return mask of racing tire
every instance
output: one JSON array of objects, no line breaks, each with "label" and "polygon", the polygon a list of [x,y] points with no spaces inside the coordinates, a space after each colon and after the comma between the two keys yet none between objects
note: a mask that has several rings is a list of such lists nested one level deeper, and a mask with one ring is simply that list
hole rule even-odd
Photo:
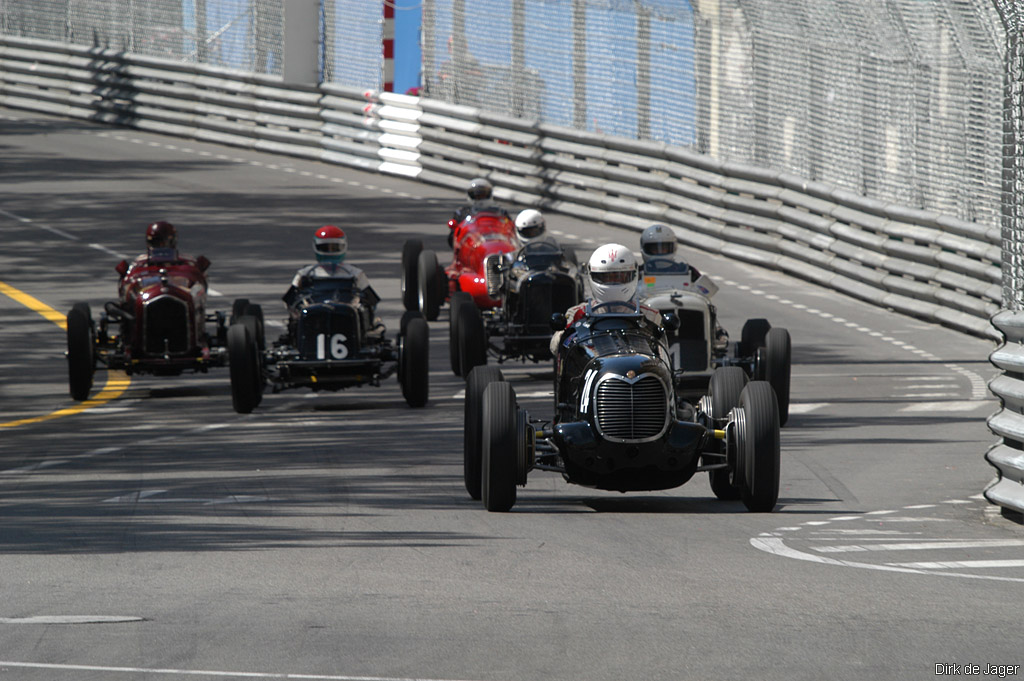
[{"label": "racing tire", "polygon": [[231,315],[229,319],[229,325],[236,323],[241,316],[245,314],[246,310],[249,306],[249,300],[246,298],[240,298],[233,301]]},{"label": "racing tire", "polygon": [[740,404],[745,416],[745,435],[739,445],[741,449],[740,463],[744,468],[741,486],[741,497],[746,508],[752,512],[770,512],[778,502],[780,457],[780,431],[777,402],[774,390],[767,381],[752,381],[744,389],[740,398]]},{"label": "racing tire", "polygon": [[464,401],[464,484],[472,500],[480,500],[482,495],[483,409],[483,395],[488,385],[505,380],[499,368],[491,366],[478,366],[471,371],[467,377],[467,384]]},{"label": "racing tire", "polygon": [[[742,368],[733,366],[717,368],[711,376],[708,391],[711,401],[711,411],[709,415],[713,420],[716,428],[727,417],[732,409],[739,405],[742,392],[747,383],[747,377]],[[737,461],[729,461],[731,467],[722,469],[713,469],[708,471],[711,489],[719,500],[737,500],[741,498],[741,490],[737,484],[742,477],[735,474],[737,470]],[[725,452],[724,440],[717,440],[719,452]]]},{"label": "racing tire", "polygon": [[92,387],[95,369],[95,332],[90,309],[87,303],[80,302],[75,304],[67,315],[67,353],[69,377],[69,389],[72,399],[79,401],[86,400]]},{"label": "racing tire", "polygon": [[789,412],[791,373],[791,340],[788,330],[781,328],[771,328],[766,336],[764,358],[764,378],[775,390],[779,411],[779,421],[780,427],[785,425],[788,420]]},{"label": "racing tire", "polygon": [[458,336],[457,340],[460,371],[460,375],[467,377],[474,367],[487,364],[487,337],[480,311],[472,301],[460,307],[457,321]]},{"label": "racing tire", "polygon": [[399,336],[404,338],[409,323],[412,319],[423,318],[422,313],[417,309],[412,310],[408,310],[404,312],[400,320],[399,331]]},{"label": "racing tire", "polygon": [[761,318],[753,318],[746,321],[742,327],[739,351],[740,356],[745,357],[753,357],[759,347],[764,345],[766,336],[771,327],[767,319]]},{"label": "racing tire", "polygon": [[263,392],[263,383],[260,355],[256,343],[249,330],[249,326],[244,323],[231,324],[228,330],[229,373],[233,408],[239,414],[249,414],[261,403]]},{"label": "racing tire", "polygon": [[485,508],[491,512],[508,512],[516,502],[516,485],[518,477],[517,442],[518,409],[516,404],[514,391],[510,383],[502,381],[488,385],[483,396],[483,416],[482,497]]},{"label": "racing tire", "polygon": [[418,257],[417,273],[419,309],[428,321],[436,321],[442,302],[440,294],[441,289],[440,270],[435,252],[431,250],[423,250]]},{"label": "racing tire", "polygon": [[409,320],[400,349],[400,379],[403,396],[410,407],[419,408],[427,404],[429,393],[429,329],[426,321],[421,316]]},{"label": "racing tire", "polygon": [[402,252],[401,290],[403,306],[408,311],[419,310],[418,278],[417,267],[419,254],[423,249],[422,241],[418,239],[410,239],[405,241]]},{"label": "racing tire", "polygon": [[459,291],[451,295],[450,308],[449,331],[449,352],[451,368],[453,372],[456,376],[464,376],[461,370],[460,357],[458,324],[459,322],[459,308],[468,302],[472,303],[472,297],[467,292]]},{"label": "racing tire", "polygon": [[266,345],[265,338],[265,323],[261,305],[257,304],[248,304],[245,309],[240,321],[247,326],[261,354],[265,349]]}]

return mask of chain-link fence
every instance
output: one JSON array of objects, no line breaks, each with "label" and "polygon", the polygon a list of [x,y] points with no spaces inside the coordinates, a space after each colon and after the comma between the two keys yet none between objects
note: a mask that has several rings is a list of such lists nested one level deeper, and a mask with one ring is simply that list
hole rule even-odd
[{"label": "chain-link fence", "polygon": [[659,140],[695,148],[714,157],[788,170],[807,179],[824,181],[871,197],[993,225],[999,222],[1003,29],[993,0],[926,2],[911,0],[695,0],[692,4],[662,0],[431,0],[424,24],[424,70],[428,94],[448,101],[540,118],[544,121],[634,138]]},{"label": "chain-link fence", "polygon": [[[0,34],[110,48],[125,52],[280,76],[283,65],[283,35],[285,0],[0,0]],[[324,81],[377,89],[381,84],[383,61],[381,46],[382,0],[321,0],[319,8],[321,35],[309,37],[319,43],[321,54],[321,71]]]}]

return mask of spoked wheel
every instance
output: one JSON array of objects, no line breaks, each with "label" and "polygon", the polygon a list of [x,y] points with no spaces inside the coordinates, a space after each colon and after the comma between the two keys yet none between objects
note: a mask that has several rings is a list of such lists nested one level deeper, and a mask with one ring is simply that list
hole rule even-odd
[{"label": "spoked wheel", "polygon": [[401,343],[399,360],[400,366],[399,377],[404,397],[410,407],[422,407],[428,402],[429,386],[429,331],[427,323],[422,317],[416,317],[409,320]]},{"label": "spoked wheel", "polygon": [[239,322],[230,326],[228,332],[229,369],[233,407],[237,413],[250,413],[258,406],[262,399],[264,381],[262,375],[261,357],[255,341],[250,332],[247,324]]},{"label": "spoked wheel", "polygon": [[472,297],[467,293],[463,291],[459,291],[452,294],[450,305],[449,334],[449,351],[451,367],[454,374],[458,376],[465,376],[461,371],[459,349],[458,312],[460,307],[468,302],[472,303]]},{"label": "spoked wheel", "polygon": [[517,447],[519,439],[517,431],[518,413],[514,390],[509,383],[503,381],[490,384],[483,393],[483,448],[482,495],[485,508],[492,512],[507,512],[515,504],[519,465]]},{"label": "spoked wheel", "polygon": [[467,376],[474,367],[485,365],[487,361],[487,338],[480,310],[470,301],[461,306],[458,312],[459,317],[457,325],[458,335],[458,351],[461,375]]},{"label": "spoked wheel", "polygon": [[745,387],[739,400],[745,422],[744,431],[739,439],[740,460],[738,464],[743,467],[743,478],[741,484],[741,497],[748,510],[754,512],[770,512],[778,501],[780,454],[780,432],[777,401],[774,390],[767,381],[753,381]]},{"label": "spoked wheel", "polygon": [[428,321],[433,321],[437,319],[440,307],[443,301],[441,297],[441,273],[435,253],[431,250],[424,250],[419,254],[417,270],[418,274],[418,286],[419,308]]},{"label": "spoked wheel", "polygon": [[422,241],[417,239],[409,239],[403,245],[401,265],[402,269],[401,276],[401,289],[403,305],[406,311],[418,310],[419,300],[417,267],[419,255],[423,248]]},{"label": "spoked wheel", "polygon": [[77,401],[86,400],[92,387],[95,368],[95,331],[88,303],[81,302],[75,304],[67,316],[67,350],[70,396]]},{"label": "spoked wheel", "polygon": [[478,366],[468,374],[464,405],[464,480],[467,491],[472,499],[480,501],[482,492],[483,412],[483,395],[488,385],[503,381],[503,376],[498,367]]},{"label": "spoked wheel", "polygon": [[[729,366],[716,369],[711,378],[709,385],[709,394],[711,398],[711,417],[715,423],[715,427],[719,427],[732,409],[739,405],[742,392],[747,383],[746,373],[739,367]],[[737,483],[740,476],[733,475],[738,465],[733,459],[728,461],[730,467],[722,469],[713,469],[708,471],[712,490],[719,500],[738,500],[742,493]],[[717,451],[725,453],[728,447],[720,446]],[[716,458],[712,461],[720,461]]]},{"label": "spoked wheel", "polygon": [[781,328],[773,328],[767,333],[765,341],[764,362],[765,367],[764,378],[775,390],[779,411],[779,420],[780,426],[784,426],[788,420],[790,396],[791,362],[791,340],[788,330]]},{"label": "spoked wheel", "polygon": [[[750,357],[754,356],[758,348],[764,345],[766,336],[771,327],[767,319],[761,318],[756,318],[752,319],[748,319],[744,324],[741,331],[741,337],[739,349],[739,354],[744,357]],[[758,380],[763,377],[757,376]]]}]

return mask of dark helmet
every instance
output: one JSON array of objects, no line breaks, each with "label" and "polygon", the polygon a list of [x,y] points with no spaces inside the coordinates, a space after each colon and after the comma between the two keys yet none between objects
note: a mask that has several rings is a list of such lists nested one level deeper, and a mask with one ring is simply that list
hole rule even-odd
[{"label": "dark helmet", "polygon": [[176,247],[176,229],[171,223],[164,221],[159,221],[151,224],[147,227],[146,234],[147,248],[172,248]]},{"label": "dark helmet", "polygon": [[471,181],[467,190],[467,193],[470,199],[475,202],[487,200],[491,198],[493,191],[493,187],[488,180],[481,178],[476,178]]}]

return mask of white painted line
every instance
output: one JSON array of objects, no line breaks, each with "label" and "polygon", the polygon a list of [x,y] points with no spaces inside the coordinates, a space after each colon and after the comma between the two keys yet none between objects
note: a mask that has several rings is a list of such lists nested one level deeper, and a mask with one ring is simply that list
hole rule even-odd
[{"label": "white painted line", "polygon": [[207,291],[209,295],[216,297],[222,297],[224,294],[215,289],[211,288],[208,287]]},{"label": "white painted line", "polygon": [[828,525],[832,521],[808,521],[802,524],[808,526],[817,526]]},{"label": "white painted line", "polygon": [[120,623],[144,621],[144,618],[136,616],[113,616],[91,615],[53,615],[51,616],[37,616],[18,618],[0,618],[0,624],[76,624],[99,623]]},{"label": "white painted line", "polygon": [[913,505],[902,507],[905,509],[918,509],[933,508],[937,507],[937,504],[921,504],[917,505]]},{"label": "white painted line", "polygon": [[865,514],[867,515],[882,515],[895,513],[895,510],[876,510],[874,511],[870,511]]},{"label": "white painted line", "polygon": [[1016,546],[1024,546],[1024,539],[1005,539],[1003,540],[982,540],[962,541],[952,540],[917,542],[905,542],[886,544],[862,545],[846,545],[811,547],[819,553],[836,553],[878,551],[899,551],[922,550],[978,548],[992,548]]},{"label": "white painted line", "polygon": [[292,673],[215,671],[211,670],[192,670],[168,668],[117,667],[111,666],[24,662],[0,660],[0,668],[9,667],[71,671],[113,672],[121,673],[192,676],[206,676],[226,678],[285,679],[301,679],[309,681],[445,681],[438,679],[399,677],[381,677]]},{"label": "white painted line", "polygon": [[985,560],[963,561],[924,562],[910,563],[887,563],[887,565],[893,566],[926,569],[949,569],[972,568],[993,568],[1024,567],[1024,559],[1009,559],[1005,560]]},{"label": "white painted line", "polygon": [[100,251],[117,258],[124,260],[128,259],[130,257],[128,255],[122,254],[112,250],[100,244],[94,243],[89,243],[89,247]]},{"label": "white painted line", "polygon": [[958,505],[967,504],[971,503],[970,501],[961,499],[953,499],[949,500],[946,500],[940,503]]},{"label": "white painted line", "polygon": [[790,403],[789,414],[805,414],[810,413],[818,409],[829,406],[829,403]]},{"label": "white painted line", "polygon": [[955,398],[959,395],[955,393],[947,392],[934,392],[930,393],[907,393],[896,395],[896,397],[905,398],[938,398],[942,397],[951,398]]},{"label": "white painted line", "polygon": [[829,565],[860,568],[871,570],[923,575],[935,575],[949,577],[959,577],[967,579],[974,579],[1020,583],[1024,583],[1024,578],[1006,577],[990,575],[981,575],[966,573],[942,572],[932,572],[911,568],[839,560],[803,552],[786,545],[783,539],[777,538],[762,538],[756,537],[750,539],[750,544],[757,549],[782,557]]},{"label": "white painted line", "polygon": [[990,410],[996,407],[995,402],[965,401],[948,401],[944,402],[926,402],[909,405],[900,409],[900,413],[923,412],[945,412],[945,413],[974,411],[983,407]]}]

